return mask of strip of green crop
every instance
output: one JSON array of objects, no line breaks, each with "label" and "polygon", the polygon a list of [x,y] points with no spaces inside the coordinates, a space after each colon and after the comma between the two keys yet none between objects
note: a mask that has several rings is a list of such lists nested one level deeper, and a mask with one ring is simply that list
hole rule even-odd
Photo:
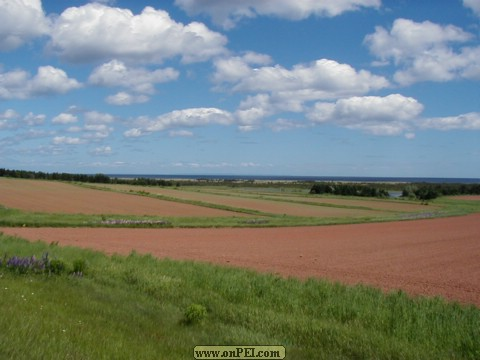
[{"label": "strip of green crop", "polygon": [[[375,218],[330,218],[300,217],[277,215],[267,217],[261,216],[204,217],[165,217],[118,215],[92,215],[78,214],[46,213],[26,212],[14,209],[0,209],[0,226],[11,227],[118,227],[141,228],[179,228],[244,227],[271,227],[294,226],[315,226],[367,222],[375,221]],[[382,218],[377,220],[384,221]]]}]

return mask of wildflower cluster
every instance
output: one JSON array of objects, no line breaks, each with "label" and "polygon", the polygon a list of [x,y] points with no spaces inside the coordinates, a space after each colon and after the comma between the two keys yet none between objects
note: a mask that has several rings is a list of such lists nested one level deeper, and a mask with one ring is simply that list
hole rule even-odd
[{"label": "wildflower cluster", "polygon": [[8,258],[4,257],[3,261],[0,262],[0,266],[4,267],[8,269],[17,273],[23,274],[30,273],[41,273],[45,272],[48,267],[49,263],[48,255],[46,252],[39,260],[35,256],[27,257],[21,257],[15,256]]},{"label": "wildflower cluster", "polygon": [[101,222],[101,224],[106,225],[168,225],[169,223],[168,221],[162,220],[141,220],[119,219],[106,219]]},{"label": "wildflower cluster", "polygon": [[[68,269],[64,261],[57,259],[50,259],[47,252],[42,255],[41,259],[34,256],[24,257],[14,256],[10,257],[4,256],[0,261],[0,268],[4,268],[18,274],[38,274],[59,275],[63,273]],[[86,267],[86,263],[79,260],[74,265],[74,276],[83,276]]]},{"label": "wildflower cluster", "polygon": [[266,219],[250,219],[245,221],[244,222],[244,223],[249,224],[267,224],[269,221]]}]

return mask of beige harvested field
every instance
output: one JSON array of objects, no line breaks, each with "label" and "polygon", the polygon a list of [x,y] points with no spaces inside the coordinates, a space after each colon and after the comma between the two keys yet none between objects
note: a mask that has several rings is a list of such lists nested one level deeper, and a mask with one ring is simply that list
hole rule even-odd
[{"label": "beige harvested field", "polygon": [[149,253],[160,258],[189,259],[248,268],[302,278],[315,277],[352,284],[361,283],[372,285],[387,290],[402,289],[413,295],[443,296],[451,300],[480,305],[480,214],[458,217],[411,221],[314,227],[239,229],[115,229],[97,228],[93,229],[77,228],[4,228],[0,231],[10,235],[16,235],[32,240],[39,240],[100,250],[109,253],[127,254],[133,250],[142,253]]},{"label": "beige harvested field", "polygon": [[11,208],[34,212],[98,214],[123,214],[136,215],[175,216],[194,217],[198,216],[207,217],[217,217],[242,216],[238,213],[169,201],[161,200],[140,196],[85,188],[66,183],[49,181],[14,179],[0,178],[0,205]]}]

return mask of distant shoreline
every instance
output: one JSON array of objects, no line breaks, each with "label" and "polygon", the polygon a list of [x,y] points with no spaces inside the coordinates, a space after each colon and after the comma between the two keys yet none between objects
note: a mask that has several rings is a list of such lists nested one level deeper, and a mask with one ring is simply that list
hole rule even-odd
[{"label": "distant shoreline", "polygon": [[452,183],[469,184],[480,183],[480,178],[449,178],[427,177],[366,177],[344,176],[289,176],[267,175],[215,175],[195,174],[191,175],[171,174],[105,174],[112,178],[126,179],[145,178],[178,181],[186,180],[195,181],[235,181],[274,182],[353,182],[376,183]]}]

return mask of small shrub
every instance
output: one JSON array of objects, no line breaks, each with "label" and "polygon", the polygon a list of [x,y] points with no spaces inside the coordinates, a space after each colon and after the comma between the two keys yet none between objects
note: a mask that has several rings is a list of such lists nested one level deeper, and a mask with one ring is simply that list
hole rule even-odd
[{"label": "small shrub", "polygon": [[198,304],[191,304],[185,309],[184,316],[184,323],[188,325],[201,322],[207,315],[207,310],[205,306]]},{"label": "small shrub", "polygon": [[75,275],[79,276],[83,276],[87,269],[87,264],[86,260],[82,259],[78,259],[73,262],[73,269],[72,273]]},{"label": "small shrub", "polygon": [[56,259],[52,259],[54,260],[50,260],[46,270],[51,274],[59,275],[66,271],[66,264],[62,260]]}]

